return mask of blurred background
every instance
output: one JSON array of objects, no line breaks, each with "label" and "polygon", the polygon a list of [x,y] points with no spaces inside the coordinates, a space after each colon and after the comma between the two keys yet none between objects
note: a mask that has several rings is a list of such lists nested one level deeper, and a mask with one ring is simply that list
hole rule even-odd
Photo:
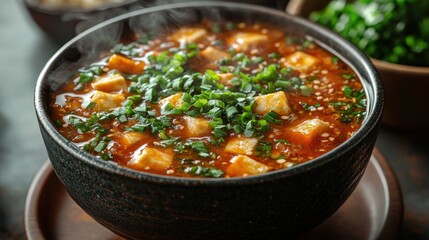
[{"label": "blurred background", "polygon": [[[49,18],[44,18],[47,11],[36,4],[37,0],[18,1],[14,0],[4,0],[0,9],[0,161],[0,239],[25,239],[24,220],[24,209],[27,192],[33,178],[47,158],[46,151],[38,127],[33,105],[34,89],[37,78],[44,65],[62,44],[74,34],[61,25],[56,25],[53,31],[46,26],[54,24],[60,24],[62,20],[71,19],[71,25],[80,31],[99,21],[131,9],[145,7],[156,4],[166,4],[179,1],[128,1],[125,7],[95,11],[57,10],[52,13],[48,11]],[[429,150],[426,136],[429,131],[427,124],[429,103],[427,96],[429,78],[428,61],[425,66],[409,67],[397,61],[387,67],[383,62],[376,64],[379,70],[384,71],[382,75],[384,83],[391,90],[385,94],[391,99],[386,107],[388,119],[385,119],[376,146],[385,156],[394,169],[401,185],[404,201],[404,222],[399,239],[429,239]],[[320,12],[330,1],[309,1],[317,4],[311,4],[301,0],[295,1],[270,1],[241,1],[284,10],[287,4],[290,13],[309,18],[311,12],[319,11],[312,18],[335,30],[337,22],[344,21],[340,6],[331,6],[331,10]],[[429,16],[429,10],[425,11],[429,1],[393,0],[374,1],[375,2],[390,2],[391,6],[373,5],[369,17],[387,19],[386,14],[398,9],[399,4],[409,1],[421,8],[422,19]],[[381,34],[398,39],[406,31],[400,26],[395,28],[383,29]],[[422,49],[429,45],[429,38],[417,38],[409,45],[418,46]],[[425,64],[423,54],[409,60],[410,54],[405,54],[408,58],[406,64],[415,64],[416,58],[419,65]],[[391,86],[389,71],[393,70],[398,71],[390,74],[403,76]],[[409,18],[403,7],[401,13],[394,13],[393,17],[399,15],[405,20]],[[372,55],[374,59],[387,60],[394,60],[395,56],[383,59],[383,55]],[[359,18],[352,14],[352,6],[347,6],[345,12],[354,18]],[[402,51],[412,51],[407,48],[396,50],[392,46],[391,51],[397,51],[400,58]],[[378,54],[386,43],[375,47],[374,54]],[[423,28],[429,32],[429,17]],[[331,19],[327,23],[322,19]],[[401,75],[404,70],[408,75]],[[39,26],[46,27],[43,31]],[[363,3],[372,1],[359,1]],[[417,100],[411,99],[417,96]]]}]

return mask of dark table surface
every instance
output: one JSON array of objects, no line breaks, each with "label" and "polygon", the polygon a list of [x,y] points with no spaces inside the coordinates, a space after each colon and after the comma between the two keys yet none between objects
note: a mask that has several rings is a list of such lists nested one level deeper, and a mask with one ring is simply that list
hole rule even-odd
[{"label": "dark table surface", "polygon": [[[25,233],[23,221],[25,200],[28,189],[34,176],[47,158],[46,151],[40,135],[33,106],[34,88],[38,75],[46,62],[59,47],[50,41],[37,27],[31,20],[20,0],[4,0],[0,9],[0,151],[0,239],[25,239]],[[402,189],[404,201],[404,222],[399,239],[429,239],[429,143],[427,139],[396,132],[382,128],[376,145],[386,157],[392,166],[399,180]]]}]

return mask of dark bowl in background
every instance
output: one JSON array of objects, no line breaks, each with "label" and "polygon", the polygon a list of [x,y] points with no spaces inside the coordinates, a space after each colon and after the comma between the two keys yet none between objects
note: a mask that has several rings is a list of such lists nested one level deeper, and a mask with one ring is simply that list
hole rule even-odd
[{"label": "dark bowl in background", "polygon": [[[156,5],[167,4],[182,1],[180,0],[124,0],[121,3],[105,4],[93,9],[63,8],[49,8],[40,3],[40,0],[22,0],[24,5],[32,19],[41,30],[51,39],[58,44],[61,45],[65,43],[83,31],[93,26],[106,20],[125,13],[129,11],[135,10]],[[231,0],[229,1],[238,2],[251,3],[257,5],[280,9],[284,10],[287,0]],[[189,2],[198,0],[183,0]]]},{"label": "dark bowl in background", "polygon": [[[88,214],[103,225],[121,236],[136,239],[282,239],[299,235],[315,227],[335,212],[350,195],[358,183],[367,165],[377,137],[383,106],[383,92],[377,73],[370,60],[353,46],[339,36],[304,19],[288,15],[282,11],[251,5],[231,3],[196,2],[149,8],[131,12],[103,23],[79,35],[60,49],[45,66],[38,80],[35,95],[35,107],[42,135],[54,170],[70,195]],[[198,22],[203,18],[250,22],[255,21],[270,23],[294,34],[313,38],[316,43],[338,56],[352,67],[362,81],[368,98],[367,115],[361,128],[347,141],[332,151],[314,160],[291,168],[249,177],[224,179],[182,178],[157,175],[135,171],[95,157],[85,152],[59,134],[49,116],[48,102],[51,91],[63,83],[82,65],[96,60],[99,53],[108,50],[123,37],[135,33],[139,34],[154,29],[159,31],[183,24]]]},{"label": "dark bowl in background", "polygon": [[38,0],[23,0],[26,9],[36,24],[43,32],[58,44],[63,44],[65,43],[81,32],[103,21],[126,12],[137,7],[142,7],[145,5],[154,1],[125,0],[121,3],[109,4],[105,4],[93,9],[70,9],[66,7],[62,8],[50,8],[45,6]]}]

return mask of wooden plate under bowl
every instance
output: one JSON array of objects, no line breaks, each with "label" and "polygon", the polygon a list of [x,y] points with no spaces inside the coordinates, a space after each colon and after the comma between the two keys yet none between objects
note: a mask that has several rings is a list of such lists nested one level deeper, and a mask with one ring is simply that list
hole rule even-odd
[{"label": "wooden plate under bowl", "polygon": [[[399,184],[391,168],[385,158],[378,150],[374,149],[371,159],[363,177],[358,186],[350,197],[340,209],[326,221],[310,232],[301,237],[302,239],[394,239],[402,225],[403,207],[402,197]],[[108,239],[112,240],[121,238],[99,224],[83,211],[71,198],[65,190],[53,170],[48,160],[35,177],[28,192],[25,209],[25,226],[27,237],[31,239],[56,239],[60,240],[73,239]]]}]

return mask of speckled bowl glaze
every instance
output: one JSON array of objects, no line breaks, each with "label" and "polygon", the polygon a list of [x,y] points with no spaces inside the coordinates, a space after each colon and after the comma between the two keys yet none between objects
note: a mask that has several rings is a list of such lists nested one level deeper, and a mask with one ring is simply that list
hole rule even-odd
[{"label": "speckled bowl glaze", "polygon": [[[377,74],[370,60],[354,47],[337,35],[300,18],[288,15],[283,12],[257,6],[233,3],[198,2],[155,7],[128,13],[103,23],[83,33],[69,42],[54,55],[42,72],[37,83],[35,97],[35,107],[42,135],[55,172],[73,199],[96,220],[119,235],[134,239],[261,239],[292,238],[318,225],[337,210],[353,191],[364,172],[376,140],[383,106],[383,91]],[[67,80],[80,65],[96,60],[100,52],[110,49],[122,37],[126,37],[133,32],[144,32],[152,29],[161,30],[172,26],[201,21],[202,17],[214,19],[239,20],[247,22],[262,21],[279,26],[294,34],[308,36],[352,66],[362,80],[368,99],[367,115],[362,127],[347,141],[334,150],[312,161],[287,169],[251,177],[222,179],[201,179],[181,178],[142,173],[96,158],[81,150],[58,133],[49,117],[48,99],[51,91]]]}]

